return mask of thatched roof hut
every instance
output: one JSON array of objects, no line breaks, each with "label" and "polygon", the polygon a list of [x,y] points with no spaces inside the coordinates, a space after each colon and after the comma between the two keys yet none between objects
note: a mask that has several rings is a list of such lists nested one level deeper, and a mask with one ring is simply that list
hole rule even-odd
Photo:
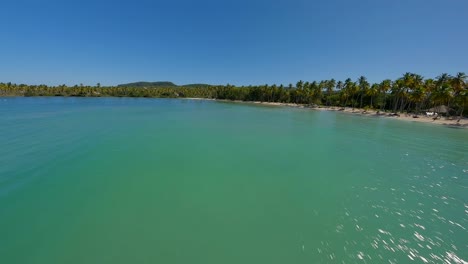
[{"label": "thatched roof hut", "polygon": [[442,105],[438,105],[440,106],[436,106],[432,108],[425,110],[428,112],[433,112],[441,114],[446,114],[453,111],[453,109],[448,107],[449,106]]}]

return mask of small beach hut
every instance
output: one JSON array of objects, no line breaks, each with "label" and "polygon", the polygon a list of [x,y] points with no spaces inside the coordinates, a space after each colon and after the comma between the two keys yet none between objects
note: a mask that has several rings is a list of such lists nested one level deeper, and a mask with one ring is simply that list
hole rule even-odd
[{"label": "small beach hut", "polygon": [[447,106],[443,105],[440,105],[426,110],[426,112],[432,112],[434,113],[446,115],[453,111],[452,109]]}]

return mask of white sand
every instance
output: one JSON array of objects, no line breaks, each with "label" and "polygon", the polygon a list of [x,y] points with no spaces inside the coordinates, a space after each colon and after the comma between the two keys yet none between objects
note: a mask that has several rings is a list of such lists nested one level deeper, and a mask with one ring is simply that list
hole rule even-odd
[{"label": "white sand", "polygon": [[463,118],[458,121],[458,117],[452,117],[448,118],[440,116],[436,119],[432,117],[428,117],[424,115],[416,115],[404,113],[396,113],[400,116],[390,115],[393,113],[387,112],[380,112],[380,114],[378,110],[367,110],[355,108],[354,110],[351,108],[345,108],[345,109],[338,107],[322,107],[318,108],[313,108],[318,110],[333,111],[338,111],[343,112],[360,115],[377,116],[385,118],[390,118],[407,121],[416,122],[429,123],[441,125],[454,126],[459,127],[468,128],[468,118]]},{"label": "white sand", "polygon": [[[364,109],[345,107],[347,108],[337,107],[327,107],[321,106],[315,107],[306,105],[290,103],[267,102],[251,101],[240,101],[212,99],[205,99],[208,100],[213,100],[227,102],[258,104],[266,105],[305,108],[322,111],[337,111],[351,114],[369,116],[376,116],[384,118],[389,118],[413,122],[418,122],[427,123],[450,126],[465,128],[468,128],[468,118],[463,118],[458,121],[458,117],[445,118],[440,116],[438,119],[434,120],[433,117],[428,117],[424,115],[418,115],[418,118],[414,118],[413,115],[404,113],[398,113],[399,116],[392,116],[390,112],[382,112],[378,113],[378,110],[369,110],[365,111]],[[186,98],[189,99],[194,99],[199,100],[204,98]]]}]

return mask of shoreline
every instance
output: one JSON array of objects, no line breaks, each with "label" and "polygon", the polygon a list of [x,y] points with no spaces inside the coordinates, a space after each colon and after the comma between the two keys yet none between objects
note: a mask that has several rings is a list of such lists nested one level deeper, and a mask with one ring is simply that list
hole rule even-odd
[{"label": "shoreline", "polygon": [[463,118],[458,122],[458,117],[452,117],[452,119],[448,119],[445,117],[440,116],[439,118],[435,120],[431,117],[429,117],[422,115],[417,115],[417,118],[414,118],[412,114],[402,113],[396,113],[399,115],[391,115],[394,113],[386,112],[379,112],[379,110],[367,110],[359,108],[354,108],[349,107],[343,108],[343,107],[312,106],[300,104],[290,103],[269,102],[251,101],[229,100],[223,99],[201,98],[181,98],[179,99],[198,100],[203,100],[224,102],[237,103],[251,104],[286,107],[301,108],[320,111],[332,111],[339,112],[361,116],[369,116],[383,118],[390,118],[396,120],[400,120],[409,122],[413,122],[424,123],[448,126],[448,127],[463,128],[468,129],[468,118]]},{"label": "shoreline", "polygon": [[[291,103],[272,102],[250,101],[233,100],[223,99],[207,98],[185,97],[176,97],[174,98],[162,98],[165,99],[200,100],[209,101],[214,101],[232,103],[236,103],[283,107],[301,108],[319,111],[333,111],[350,114],[358,116],[363,116],[383,118],[390,118],[396,120],[402,120],[408,122],[415,122],[439,125],[442,125],[447,127],[468,129],[468,118],[462,118],[458,123],[458,117],[452,117],[449,119],[441,116],[435,120],[433,118],[422,115],[418,115],[415,119],[412,114],[400,113],[395,114],[390,112],[379,112],[379,110],[371,109],[367,110],[358,108],[331,106],[308,105]],[[23,96],[0,96],[0,98],[15,97],[25,97]],[[141,97],[144,98],[156,98],[163,99],[159,97]],[[103,98],[101,97],[85,97],[88,98]],[[123,97],[115,97],[119,99]],[[128,98],[134,98],[133,96]]]}]

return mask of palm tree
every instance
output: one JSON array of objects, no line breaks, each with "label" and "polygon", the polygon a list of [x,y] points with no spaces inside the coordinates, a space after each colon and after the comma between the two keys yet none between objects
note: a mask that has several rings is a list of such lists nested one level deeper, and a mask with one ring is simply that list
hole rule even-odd
[{"label": "palm tree", "polygon": [[338,92],[342,90],[344,87],[344,85],[342,81],[338,81],[336,85],[336,87],[335,87]]},{"label": "palm tree", "polygon": [[336,84],[336,81],[334,79],[330,79],[332,80],[326,81],[325,85],[327,93],[326,105],[329,106],[330,98],[333,92],[333,90]]},{"label": "palm tree", "polygon": [[409,85],[409,98],[411,103],[414,103],[416,111],[419,112],[423,99],[424,101],[425,94],[423,83],[424,78],[421,75],[417,74],[412,74],[411,82]]},{"label": "palm tree", "polygon": [[468,104],[468,85],[466,82],[464,86],[464,87],[460,93],[458,97],[459,99],[460,105],[460,113],[458,121],[459,122],[463,116],[464,109],[466,104]]},{"label": "palm tree", "polygon": [[453,93],[453,88],[451,84],[452,77],[448,74],[444,73],[442,74],[436,78],[436,87],[434,95],[434,102],[438,104],[445,104],[449,107],[454,94]]},{"label": "palm tree", "polygon": [[407,72],[400,78],[395,82],[392,88],[392,93],[394,96],[394,105],[393,110],[395,113],[399,107],[399,112],[402,112],[407,104],[408,98],[408,93],[411,92],[411,88],[414,87],[415,79],[415,74]]},{"label": "palm tree", "polygon": [[366,95],[370,96],[370,107],[373,108],[373,100],[374,96],[378,95],[379,91],[379,85],[377,84],[373,84],[367,91]]},{"label": "palm tree", "polygon": [[362,108],[363,100],[363,96],[367,93],[367,89],[368,91],[370,85],[369,84],[367,81],[366,77],[362,76],[360,78],[359,76],[358,82],[360,97],[360,108]]},{"label": "palm tree", "polygon": [[453,95],[459,107],[459,121],[462,117],[463,113],[466,101],[467,101],[468,92],[466,91],[467,87],[466,79],[468,78],[466,74],[462,72],[458,72],[451,80],[451,85],[453,89],[454,94]]},{"label": "palm tree", "polygon": [[349,78],[345,80],[344,89],[346,91],[347,97],[345,106],[346,104],[347,106],[347,100],[350,95],[352,99],[352,107],[354,112],[355,102],[354,97],[357,92],[357,87],[356,83],[352,82],[353,81]]},{"label": "palm tree", "polygon": [[416,86],[409,95],[409,98],[411,102],[415,104],[416,112],[417,113],[420,111],[422,102],[425,98],[426,94],[425,91],[424,86]]},{"label": "palm tree", "polygon": [[451,79],[451,83],[454,90],[455,94],[456,95],[461,92],[464,88],[466,84],[466,80],[468,77],[465,73],[461,72],[459,72],[458,74]]},{"label": "palm tree", "polygon": [[442,74],[437,77],[436,78],[436,83],[437,85],[441,85],[447,82],[451,79],[451,76],[449,74],[445,73]]},{"label": "palm tree", "polygon": [[382,81],[379,86],[380,93],[383,94],[383,102],[381,105],[381,110],[385,109],[386,105],[387,96],[388,90],[389,92],[392,86],[392,81],[388,79],[387,79],[383,81]]},{"label": "palm tree", "polygon": [[296,88],[299,89],[303,89],[303,84],[305,83],[301,80],[296,83]]},{"label": "palm tree", "polygon": [[342,98],[343,100],[343,91],[342,91],[344,87],[344,83],[342,81],[338,81],[335,87],[336,91],[337,91],[339,96],[338,101],[337,100],[338,105],[342,105],[343,102]]},{"label": "palm tree", "polygon": [[439,105],[444,104],[450,105],[449,103],[452,97],[452,87],[447,83],[443,83],[443,84],[436,86],[436,88],[433,94],[432,95],[432,100],[434,103]]},{"label": "palm tree", "polygon": [[423,84],[426,95],[426,100],[424,101],[422,106],[425,108],[426,108],[429,106],[433,106],[433,105],[431,100],[435,90],[435,81],[432,79],[426,79]]}]

